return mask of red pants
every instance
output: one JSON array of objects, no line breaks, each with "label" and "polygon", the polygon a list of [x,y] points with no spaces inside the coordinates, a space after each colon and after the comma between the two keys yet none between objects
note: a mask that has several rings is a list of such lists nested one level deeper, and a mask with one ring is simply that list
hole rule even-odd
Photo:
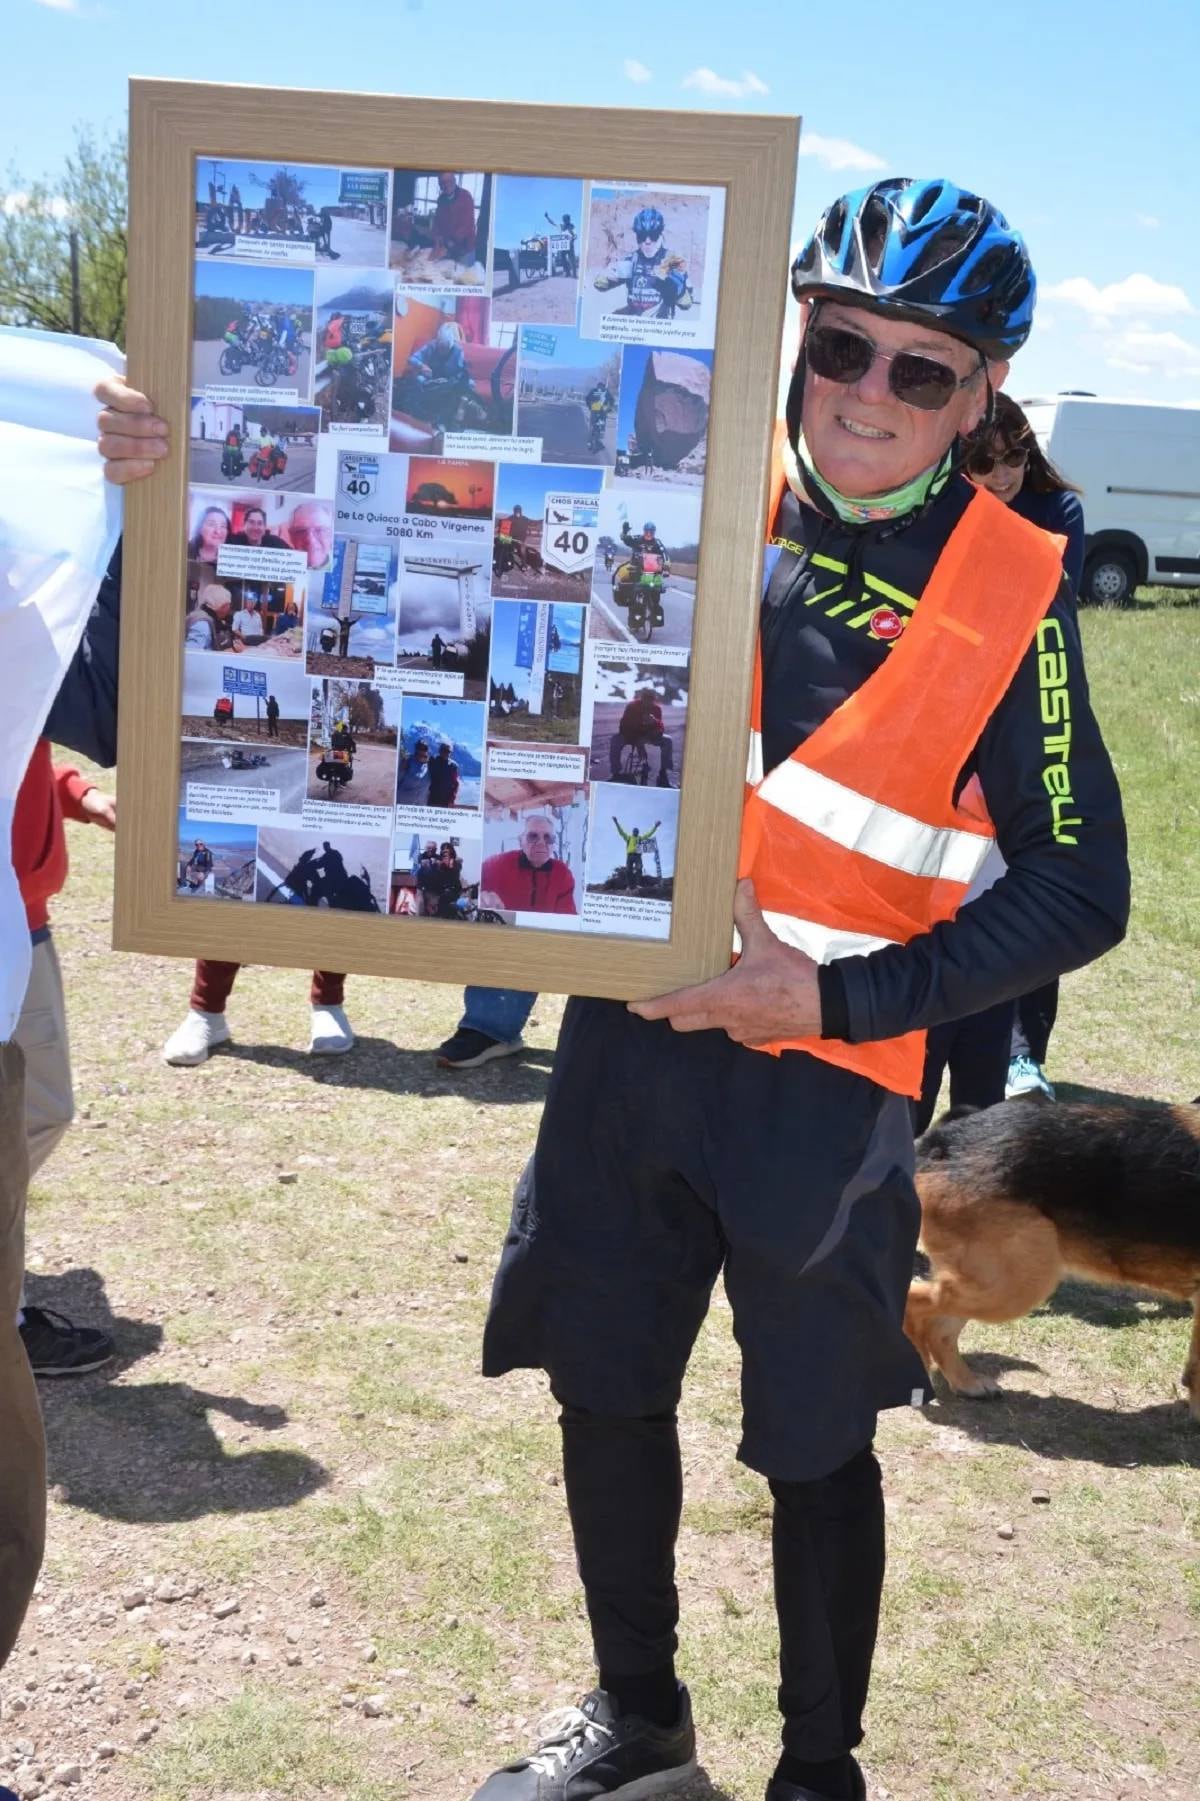
[{"label": "red pants", "polygon": [[[194,984],[189,1004],[193,1010],[222,1014],[241,965],[237,963],[203,959],[195,964]],[[339,1006],[343,1004],[345,975],[315,970],[312,976],[311,999],[312,1005]]]}]

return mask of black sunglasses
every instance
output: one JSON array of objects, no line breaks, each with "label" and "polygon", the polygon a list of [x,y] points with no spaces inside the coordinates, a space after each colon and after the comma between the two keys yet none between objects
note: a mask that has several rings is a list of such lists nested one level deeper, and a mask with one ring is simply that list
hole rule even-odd
[{"label": "black sunglasses", "polygon": [[866,335],[835,325],[813,325],[805,332],[804,347],[808,365],[816,375],[848,386],[862,380],[877,359],[887,363],[890,391],[903,403],[918,410],[937,411],[945,407],[958,389],[968,386],[980,372],[978,368],[962,379],[951,366],[915,352],[885,353]]},{"label": "black sunglasses", "polygon": [[1024,466],[1030,455],[1030,446],[1015,446],[1000,455],[981,450],[973,452],[967,457],[966,468],[972,474],[982,476],[990,475],[997,464],[1010,469],[1016,469]]}]

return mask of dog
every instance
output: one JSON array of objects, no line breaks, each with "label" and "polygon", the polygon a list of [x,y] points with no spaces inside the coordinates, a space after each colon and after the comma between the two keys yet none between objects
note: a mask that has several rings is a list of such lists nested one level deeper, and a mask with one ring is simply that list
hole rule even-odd
[{"label": "dog", "polygon": [[942,1117],[916,1144],[916,1183],[922,1207],[921,1246],[931,1265],[930,1278],[912,1281],[906,1309],[904,1329],[930,1370],[940,1369],[955,1394],[983,1399],[1000,1393],[998,1385],[970,1368],[958,1350],[958,1337],[968,1319],[1001,1322],[1021,1318],[1049,1298],[1065,1275],[1101,1284],[1132,1286],[1193,1305],[1193,1330],[1182,1381],[1193,1417],[1200,1422],[1200,1099],[1188,1106],[1008,1101],[984,1110],[956,1109]]}]

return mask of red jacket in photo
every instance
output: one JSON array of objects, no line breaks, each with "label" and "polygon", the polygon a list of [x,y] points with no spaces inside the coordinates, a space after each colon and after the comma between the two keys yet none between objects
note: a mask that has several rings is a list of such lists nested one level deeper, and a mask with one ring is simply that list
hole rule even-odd
[{"label": "red jacket in photo", "polygon": [[515,850],[490,856],[483,863],[480,886],[481,897],[486,893],[495,894],[504,910],[550,912],[573,915],[577,913],[574,876],[566,864],[553,857],[539,868],[531,863],[523,851]]}]

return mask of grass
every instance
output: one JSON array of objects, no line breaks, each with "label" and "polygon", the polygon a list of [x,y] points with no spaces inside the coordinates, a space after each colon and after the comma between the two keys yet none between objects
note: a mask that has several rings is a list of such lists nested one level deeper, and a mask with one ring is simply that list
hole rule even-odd
[{"label": "grass", "polygon": [[[199,1071],[167,1071],[156,1054],[186,1005],[187,970],[171,961],[113,956],[106,948],[110,849],[102,834],[72,830],[73,879],[56,912],[72,1017],[81,1120],[45,1172],[30,1209],[33,1294],[88,1320],[116,1319],[124,1360],[116,1376],[55,1385],[45,1396],[55,1501],[43,1601],[83,1611],[57,1651],[54,1621],[35,1616],[9,1671],[14,1688],[55,1656],[90,1657],[117,1699],[131,1669],[146,1676],[143,1714],[163,1722],[149,1747],[133,1749],[131,1724],[108,1728],[130,1751],[87,1776],[99,1801],[325,1801],[459,1801],[590,1678],[589,1646],[558,1477],[553,1405],[537,1373],[486,1384],[477,1376],[480,1329],[512,1188],[535,1134],[561,1003],[540,1001],[528,1057],[454,1079],[427,1055],[458,1018],[455,989],[352,979],[348,1004],[361,1044],[345,1062],[313,1063],[301,1054],[308,979],[296,971],[246,971],[230,1005],[236,1044]],[[1067,1286],[1025,1323],[967,1331],[967,1352],[1004,1377],[1008,1394],[989,1408],[950,1400],[881,1423],[892,1556],[865,1757],[893,1801],[1013,1801],[1200,1793],[1200,1433],[1174,1397],[1186,1320],[1156,1300]],[[1194,1048],[1200,878],[1200,611],[1159,594],[1151,606],[1082,616],[1092,689],[1126,793],[1136,879],[1135,919],[1122,947],[1065,982],[1051,1072],[1067,1091],[1187,1098],[1199,1088]],[[720,1295],[694,1355],[684,1401],[683,1670],[695,1697],[711,1801],[758,1801],[777,1739],[768,1503],[763,1484],[732,1461],[738,1426],[737,1355]],[[199,1605],[125,1626],[121,1587],[183,1572],[203,1584]],[[234,1592],[263,1660],[244,1670],[211,1615],[211,1601]],[[40,1689],[20,1730],[44,1741]],[[383,1693],[383,1719],[344,1703]],[[287,1631],[299,1634],[303,1663],[286,1664]]]}]

